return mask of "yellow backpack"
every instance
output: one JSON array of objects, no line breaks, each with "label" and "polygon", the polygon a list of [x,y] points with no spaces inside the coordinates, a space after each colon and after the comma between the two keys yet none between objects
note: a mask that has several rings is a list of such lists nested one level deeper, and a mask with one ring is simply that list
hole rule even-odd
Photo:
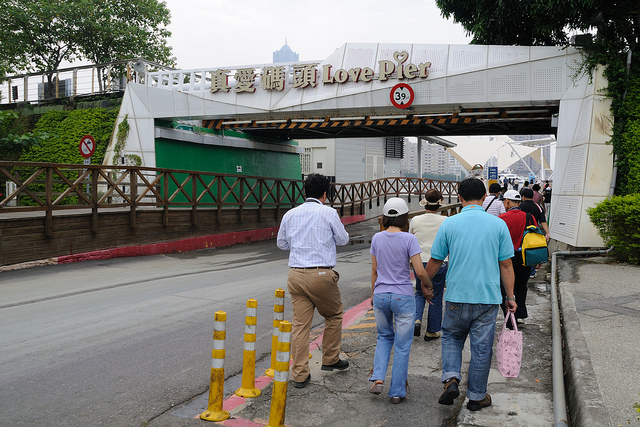
[{"label": "yellow backpack", "polygon": [[538,264],[547,262],[549,256],[546,239],[544,234],[537,226],[533,225],[533,218],[531,214],[527,213],[527,224],[531,223],[531,225],[526,225],[521,244],[522,252],[523,265],[528,266],[533,266]]}]

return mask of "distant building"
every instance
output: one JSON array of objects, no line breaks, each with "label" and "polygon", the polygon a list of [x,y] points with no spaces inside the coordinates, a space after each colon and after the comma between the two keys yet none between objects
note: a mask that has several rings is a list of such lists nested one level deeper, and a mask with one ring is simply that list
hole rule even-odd
[{"label": "distant building", "polygon": [[285,38],[285,43],[281,49],[273,53],[273,63],[278,63],[295,62],[299,61],[299,54],[294,52],[288,45]]},{"label": "distant building", "polygon": [[299,140],[297,144],[305,150],[301,157],[301,170],[303,176],[313,173],[321,173],[328,177],[331,181],[339,183],[353,183],[400,176],[401,163],[404,137],[389,137],[387,138],[331,138],[314,140],[310,139]]},{"label": "distant building", "polygon": [[416,138],[405,138],[404,147],[404,157],[401,163],[401,170],[403,174],[417,174],[419,161],[421,161],[423,173],[428,173],[441,175],[452,174],[465,177],[466,172],[460,163],[440,145],[422,141],[421,160],[419,160],[418,155],[417,142]]}]

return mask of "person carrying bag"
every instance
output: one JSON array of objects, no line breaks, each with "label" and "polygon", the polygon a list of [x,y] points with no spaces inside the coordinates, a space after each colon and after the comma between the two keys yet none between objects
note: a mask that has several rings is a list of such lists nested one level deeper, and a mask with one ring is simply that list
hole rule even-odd
[{"label": "person carrying bag", "polygon": [[[517,329],[517,323],[515,320],[513,312],[507,310],[507,313],[503,328],[498,334],[496,349],[496,361],[499,372],[506,378],[515,378],[519,376],[523,349],[523,339],[522,332]],[[507,325],[509,318],[514,329],[513,330],[507,329]]]}]

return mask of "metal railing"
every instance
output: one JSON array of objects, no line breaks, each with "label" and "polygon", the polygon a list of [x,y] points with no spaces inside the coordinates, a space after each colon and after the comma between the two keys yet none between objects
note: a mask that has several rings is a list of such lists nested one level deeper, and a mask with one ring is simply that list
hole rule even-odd
[{"label": "metal railing", "polygon": [[[303,201],[303,180],[298,180],[170,169],[117,165],[88,165],[11,162],[0,161],[0,182],[6,182],[7,193],[0,197],[0,215],[15,212],[45,212],[46,218],[45,232],[48,237],[52,232],[52,217],[54,211],[90,209],[92,213],[92,232],[97,229],[98,211],[117,208],[130,209],[130,227],[136,227],[136,210],[141,209],[163,209],[163,224],[168,222],[169,209],[191,209],[191,223],[197,224],[199,209],[217,209],[217,221],[220,222],[222,209],[234,209],[238,211],[239,221],[243,221],[243,212],[248,209],[258,209],[258,221],[266,208],[275,210],[276,219],[280,217],[281,211],[295,206]],[[346,210],[364,212],[364,204],[369,203],[370,209],[374,200],[379,205],[384,202],[385,197],[406,195],[410,201],[430,188],[438,188],[449,200],[457,194],[457,182],[427,180],[415,178],[385,178],[372,181],[347,184],[333,184],[327,201],[344,216]]]},{"label": "metal railing", "polygon": [[172,70],[172,68],[138,58],[134,58],[110,63],[83,65],[39,73],[29,73],[7,76],[0,82],[1,104],[12,103],[37,102],[46,100],[120,92],[124,91],[128,82],[144,83],[147,74],[152,70]]},{"label": "metal railing", "polygon": [[[223,72],[222,76],[226,85],[231,88],[237,84],[235,73],[238,70],[253,70],[255,80],[252,83],[257,87],[262,86],[263,72],[264,68],[273,66],[273,64],[263,64],[223,67],[211,67],[186,70],[178,69],[167,69],[147,73],[147,77],[144,84],[155,87],[186,92],[203,91],[207,91],[212,89],[212,82],[220,78],[220,72]],[[292,85],[294,77],[292,68],[294,64],[300,64],[300,62],[289,62],[285,63],[278,63],[277,66],[283,68],[284,81],[286,85]],[[317,62],[310,62],[304,61],[304,63],[317,64]]]}]

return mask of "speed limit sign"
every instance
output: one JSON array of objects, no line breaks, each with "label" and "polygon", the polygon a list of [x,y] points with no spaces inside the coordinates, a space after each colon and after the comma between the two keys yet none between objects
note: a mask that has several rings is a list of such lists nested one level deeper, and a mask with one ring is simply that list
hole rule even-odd
[{"label": "speed limit sign", "polygon": [[398,108],[403,109],[409,107],[413,103],[414,97],[414,92],[412,88],[408,84],[404,83],[400,83],[392,87],[390,94],[390,98],[393,105]]}]

